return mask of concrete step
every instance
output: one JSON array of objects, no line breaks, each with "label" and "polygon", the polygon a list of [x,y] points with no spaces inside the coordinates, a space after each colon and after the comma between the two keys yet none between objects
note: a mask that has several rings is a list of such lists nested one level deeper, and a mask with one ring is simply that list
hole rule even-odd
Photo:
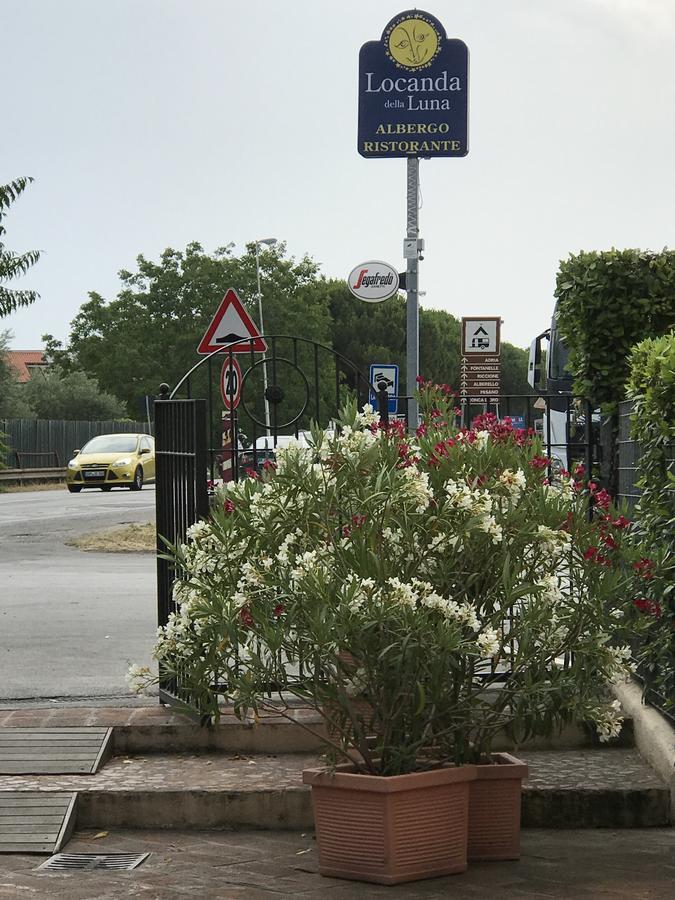
[{"label": "concrete step", "polygon": [[[206,728],[200,726],[194,719],[175,710],[155,704],[147,707],[59,707],[29,709],[25,708],[0,710],[0,728],[34,727],[53,728],[68,727],[113,728],[112,746],[114,754],[173,753],[186,752],[222,752],[254,754],[318,753],[322,750],[320,740],[300,725],[323,732],[322,717],[313,710],[298,708],[289,710],[286,718],[280,715],[265,714],[256,722],[252,718],[244,722],[238,720],[231,710],[225,710],[218,726]],[[520,750],[571,750],[598,747],[598,742],[593,729],[583,723],[568,725],[562,732],[548,739],[537,738],[521,745]],[[619,738],[612,742],[611,747],[629,748],[634,746],[632,720],[627,718]],[[514,750],[512,745],[505,737],[496,741],[495,750]]]},{"label": "concrete step", "polygon": [[[301,783],[302,769],[320,764],[314,754],[248,755],[240,753],[194,754],[176,753],[114,758],[95,775],[0,776],[0,792],[77,792],[77,826],[98,828],[125,827],[156,828],[255,828],[274,829],[311,828],[313,821],[309,789]],[[533,751],[520,754],[530,764],[530,777],[523,790],[523,823],[524,827],[573,828],[627,828],[669,825],[669,790],[632,749],[631,750]]]}]

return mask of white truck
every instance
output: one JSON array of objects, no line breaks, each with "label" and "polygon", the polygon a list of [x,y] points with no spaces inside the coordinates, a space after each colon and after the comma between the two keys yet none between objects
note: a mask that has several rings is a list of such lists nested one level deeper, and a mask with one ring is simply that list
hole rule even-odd
[{"label": "white truck", "polygon": [[[579,443],[579,432],[583,433],[584,420],[580,419],[574,406],[572,391],[572,376],[566,369],[568,353],[557,327],[557,303],[548,329],[540,334],[531,342],[528,365],[528,384],[543,395],[539,402],[544,410],[541,422],[541,435],[544,445],[556,468],[568,470],[571,462],[570,455],[583,456],[583,448],[575,446]],[[548,345],[543,347],[544,340]]]}]

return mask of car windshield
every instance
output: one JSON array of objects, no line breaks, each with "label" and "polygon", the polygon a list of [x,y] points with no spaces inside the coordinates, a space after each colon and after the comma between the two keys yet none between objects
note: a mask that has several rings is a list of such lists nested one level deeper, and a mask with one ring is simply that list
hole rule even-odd
[{"label": "car windshield", "polygon": [[81,454],[104,453],[116,453],[133,452],[136,448],[137,439],[136,435],[121,434],[117,435],[105,435],[94,438],[87,443],[81,450]]}]

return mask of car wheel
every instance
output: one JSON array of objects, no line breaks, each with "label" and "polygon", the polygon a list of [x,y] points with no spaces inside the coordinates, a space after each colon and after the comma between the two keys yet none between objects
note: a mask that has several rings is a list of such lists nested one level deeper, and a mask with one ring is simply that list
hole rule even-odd
[{"label": "car wheel", "polygon": [[103,485],[105,486],[101,486],[101,490],[105,492],[107,492],[111,491],[112,487],[112,485]]},{"label": "car wheel", "polygon": [[136,491],[141,491],[143,484],[143,472],[140,466],[135,469],[133,482],[130,486],[131,490]]},{"label": "car wheel", "polygon": [[82,490],[82,486],[76,485],[72,485],[68,484],[67,487],[68,491],[72,493],[78,493]]}]

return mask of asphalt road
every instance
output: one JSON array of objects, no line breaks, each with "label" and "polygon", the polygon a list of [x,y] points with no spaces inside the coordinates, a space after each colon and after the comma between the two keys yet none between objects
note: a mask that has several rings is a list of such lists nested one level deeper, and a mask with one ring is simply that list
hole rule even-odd
[{"label": "asphalt road", "polygon": [[134,702],[126,687],[124,676],[129,662],[149,663],[156,625],[155,557],[151,554],[86,553],[65,545],[68,539],[120,524],[155,521],[155,487],[147,486],[140,492],[91,490],[71,495],[64,489],[0,494],[0,701],[29,702],[34,705],[36,700],[91,700],[122,705]]}]

